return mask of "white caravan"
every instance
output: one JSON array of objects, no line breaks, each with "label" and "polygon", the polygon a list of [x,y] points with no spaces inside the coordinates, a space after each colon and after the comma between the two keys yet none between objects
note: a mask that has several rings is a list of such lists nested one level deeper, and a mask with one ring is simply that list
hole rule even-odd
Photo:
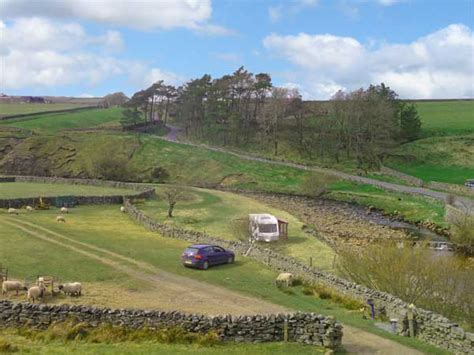
[{"label": "white caravan", "polygon": [[268,214],[249,214],[249,229],[250,239],[256,241],[263,241],[268,242],[277,241],[280,237],[278,220],[275,216]]}]

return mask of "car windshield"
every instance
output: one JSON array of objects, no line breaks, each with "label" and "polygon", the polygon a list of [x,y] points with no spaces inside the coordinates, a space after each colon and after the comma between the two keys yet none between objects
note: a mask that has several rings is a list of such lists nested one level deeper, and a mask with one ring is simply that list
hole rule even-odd
[{"label": "car windshield", "polygon": [[198,253],[199,251],[199,249],[195,248],[188,248],[185,250],[185,254],[192,255],[194,255]]},{"label": "car windshield", "polygon": [[275,224],[259,224],[259,232],[264,233],[273,233],[277,232],[277,225]]}]

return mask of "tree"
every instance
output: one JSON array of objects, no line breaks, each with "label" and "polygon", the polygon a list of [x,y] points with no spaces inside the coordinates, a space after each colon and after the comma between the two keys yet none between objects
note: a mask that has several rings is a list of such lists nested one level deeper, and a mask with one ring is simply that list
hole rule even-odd
[{"label": "tree", "polygon": [[402,103],[400,111],[400,117],[401,135],[403,140],[408,142],[413,141],[420,138],[421,134],[421,126],[422,124],[415,105],[413,104],[408,104]]},{"label": "tree", "polygon": [[272,143],[273,147],[273,154],[278,156],[279,131],[282,121],[285,116],[288,104],[289,104],[289,90],[285,88],[272,87],[272,89],[270,98],[268,100],[262,122],[264,130],[265,135],[269,138]]},{"label": "tree", "polygon": [[138,124],[141,118],[140,114],[136,108],[132,109],[131,108],[127,108],[122,111],[122,117],[120,121],[120,123],[124,129],[125,128],[132,127]]},{"label": "tree", "polygon": [[163,194],[168,203],[168,217],[171,218],[173,217],[173,211],[177,202],[181,200],[183,198],[184,192],[183,188],[182,188],[178,186],[174,186],[172,187],[168,187],[164,189]]},{"label": "tree", "polygon": [[474,216],[470,207],[468,203],[465,203],[462,210],[451,206],[447,207],[447,211],[446,220],[450,223],[450,227],[452,234],[452,242],[459,246],[464,253],[468,255],[474,255]]},{"label": "tree", "polygon": [[102,107],[106,108],[114,106],[121,106],[125,104],[129,99],[123,92],[117,92],[115,93],[109,94],[104,97],[101,103]]}]

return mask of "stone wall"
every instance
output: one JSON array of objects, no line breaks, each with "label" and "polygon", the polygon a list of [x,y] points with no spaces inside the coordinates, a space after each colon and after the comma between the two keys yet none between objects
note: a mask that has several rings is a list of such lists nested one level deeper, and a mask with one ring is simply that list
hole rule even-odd
[{"label": "stone wall", "polygon": [[166,312],[162,311],[115,309],[105,309],[79,305],[54,305],[22,303],[13,303],[9,301],[0,301],[0,327],[17,327],[27,326],[43,329],[55,322],[62,322],[72,319],[95,326],[102,324],[107,324],[135,329],[146,326],[155,329],[167,327],[179,327],[191,332],[205,333],[212,331],[216,332],[221,340],[225,341],[248,342],[268,342],[283,341],[286,327],[289,341],[297,342],[333,348],[341,344],[342,334],[342,326],[332,318],[312,313],[299,313],[271,315],[233,316],[227,315],[211,316],[181,313],[176,311]]},{"label": "stone wall", "polygon": [[423,180],[410,175],[405,174],[399,171],[383,166],[382,166],[380,170],[381,173],[400,179],[412,185],[416,186],[421,187],[425,184]]},{"label": "stone wall", "polygon": [[[137,191],[138,192],[124,195],[78,196],[74,196],[75,203],[79,205],[102,204],[122,204],[124,199],[147,199],[152,197],[156,194],[154,187],[148,185],[142,184],[129,183],[88,179],[70,179],[45,177],[23,176],[15,176],[11,177],[2,177],[0,182],[30,182],[41,183],[74,184],[110,187],[119,188],[125,188]],[[38,197],[33,198],[0,199],[0,208],[20,208],[28,205],[33,206],[38,202]],[[43,197],[44,202],[51,205],[55,205],[55,199],[65,196],[56,196],[54,197]]]},{"label": "stone wall", "polygon": [[[219,239],[200,232],[178,228],[156,222],[134,206],[129,200],[125,200],[124,205],[130,217],[143,225],[149,230],[158,232],[163,236],[187,241],[191,243],[202,243],[217,244],[227,249],[233,250],[237,255],[245,255],[277,271],[290,272],[310,283],[322,283],[341,293],[365,302],[369,299],[373,300],[378,310],[383,309],[388,317],[398,319],[397,328],[397,334],[408,337],[407,318],[408,303],[390,294],[370,289],[361,285],[358,285],[328,273],[319,271],[293,258],[279,254],[270,249],[257,246],[250,247],[249,243]],[[417,308],[416,313],[416,336],[426,342],[458,353],[468,353],[474,351],[474,334],[466,332],[457,324],[442,316],[433,312]]]}]

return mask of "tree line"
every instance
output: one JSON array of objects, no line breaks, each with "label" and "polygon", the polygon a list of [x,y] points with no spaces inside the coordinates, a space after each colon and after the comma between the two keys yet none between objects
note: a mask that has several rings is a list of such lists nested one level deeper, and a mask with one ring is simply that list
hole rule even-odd
[{"label": "tree line", "polygon": [[395,92],[383,84],[375,85],[349,92],[339,91],[327,102],[303,101],[298,90],[274,86],[269,74],[264,73],[254,74],[241,67],[233,73],[214,79],[207,74],[176,88],[160,81],[137,93],[127,102],[122,124],[126,126],[141,124],[165,124],[171,118],[174,124],[181,126],[190,139],[205,141],[216,145],[252,148],[269,151],[277,157],[281,152],[281,147],[295,151],[304,158],[339,162],[345,159],[355,159],[359,168],[376,167],[382,163],[385,156],[398,145],[419,138],[421,131],[421,123],[415,104],[408,104],[400,100]]}]

